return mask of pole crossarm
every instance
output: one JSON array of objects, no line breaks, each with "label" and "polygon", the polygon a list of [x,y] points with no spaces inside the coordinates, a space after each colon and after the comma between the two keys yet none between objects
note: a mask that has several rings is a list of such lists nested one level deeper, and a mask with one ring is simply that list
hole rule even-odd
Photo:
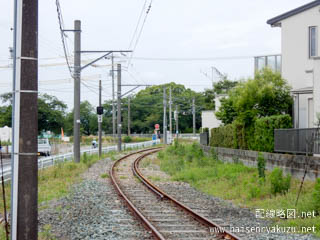
[{"label": "pole crossarm", "polygon": [[104,58],[113,53],[118,53],[129,52],[133,52],[130,50],[111,50],[107,51],[80,51],[80,53],[105,53],[105,54],[98,58],[94,60],[82,67],[81,66],[81,71],[86,68],[100,60]]},{"label": "pole crossarm", "polygon": [[153,85],[141,84],[123,84],[120,86],[126,86],[126,87],[130,86],[134,87],[134,88],[125,93],[121,95],[121,98],[135,90],[140,87],[145,86],[151,86]]}]

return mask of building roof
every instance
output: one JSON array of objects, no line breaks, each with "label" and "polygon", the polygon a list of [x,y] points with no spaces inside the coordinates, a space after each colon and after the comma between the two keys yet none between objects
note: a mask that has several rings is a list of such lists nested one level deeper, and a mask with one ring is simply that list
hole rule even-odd
[{"label": "building roof", "polygon": [[280,24],[279,22],[285,19],[300,13],[304,11],[308,10],[316,6],[320,5],[320,0],[316,0],[316,1],[311,2],[302,6],[285,13],[273,18],[268,20],[267,23],[273,26],[280,26]]}]

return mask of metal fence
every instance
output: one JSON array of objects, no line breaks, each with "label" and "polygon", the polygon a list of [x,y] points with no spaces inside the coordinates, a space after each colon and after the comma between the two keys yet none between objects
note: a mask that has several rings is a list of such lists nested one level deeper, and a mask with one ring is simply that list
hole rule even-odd
[{"label": "metal fence", "polygon": [[[56,155],[40,158],[38,160],[38,167],[39,169],[43,169],[54,165],[58,163],[69,161],[73,161],[73,152],[65,154],[57,155]],[[123,150],[131,149],[135,149],[147,147],[151,147],[152,146],[160,143],[160,140],[152,140],[154,141],[149,141],[137,143],[131,143],[123,144],[122,147]],[[4,179],[5,182],[11,179],[11,166],[6,166],[3,173]],[[90,155],[99,153],[98,152],[98,148],[93,149],[81,150],[81,155],[85,153]],[[118,150],[116,145],[113,146],[109,146],[109,147],[102,148],[102,153],[105,153]],[[1,178],[1,173],[0,176]]]},{"label": "metal fence", "polygon": [[274,129],[274,152],[279,152],[301,154],[311,153],[316,154],[320,154],[320,138],[319,129],[315,128],[308,128],[304,129]]},{"label": "metal fence", "polygon": [[206,146],[210,145],[209,144],[209,133],[207,132],[203,132],[205,133],[201,133],[200,136],[200,144]]}]

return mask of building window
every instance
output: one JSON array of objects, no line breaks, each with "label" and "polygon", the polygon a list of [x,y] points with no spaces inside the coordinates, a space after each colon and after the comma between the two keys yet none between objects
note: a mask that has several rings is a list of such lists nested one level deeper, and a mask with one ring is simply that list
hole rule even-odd
[{"label": "building window", "polygon": [[312,57],[316,57],[317,55],[317,27],[313,26],[314,27],[309,27],[309,55],[310,59]]}]

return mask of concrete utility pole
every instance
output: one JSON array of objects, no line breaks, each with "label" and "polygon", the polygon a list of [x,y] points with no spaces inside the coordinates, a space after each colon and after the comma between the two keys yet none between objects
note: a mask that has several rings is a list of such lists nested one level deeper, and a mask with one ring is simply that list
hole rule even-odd
[{"label": "concrete utility pole", "polygon": [[178,105],[176,105],[175,115],[176,129],[176,136],[178,140],[179,131],[178,122]]},{"label": "concrete utility pole", "polygon": [[[101,158],[102,150],[102,115],[99,116],[100,119],[98,121],[98,130],[99,134],[98,139],[99,137],[98,141],[99,153],[99,159]],[[102,84],[100,79],[99,81],[99,107],[103,106],[102,105]]]},{"label": "concrete utility pole", "polygon": [[128,136],[130,136],[131,132],[130,130],[131,126],[130,127],[131,123],[131,119],[129,118],[131,118],[130,114],[131,116],[130,111],[130,95],[128,98]]},{"label": "concrete utility pole", "polygon": [[115,95],[114,78],[114,58],[113,53],[111,57],[112,67],[111,73],[112,79],[112,118],[113,134],[113,138],[115,138],[116,134],[116,118],[115,101]]},{"label": "concrete utility pole", "polygon": [[121,149],[121,143],[122,145],[121,136],[121,130],[122,126],[121,119],[121,64],[117,64],[117,128],[118,142],[117,149],[120,153]]},{"label": "concrete utility pole", "polygon": [[195,107],[195,98],[193,98],[192,112],[193,114],[193,134],[195,137],[196,131],[196,122]]},{"label": "concrete utility pole", "polygon": [[80,161],[80,92],[81,70],[81,21],[79,20],[75,20],[74,23],[74,78],[74,140],[73,138],[74,144],[74,161],[79,163]]},{"label": "concrete utility pole", "polygon": [[15,18],[14,23],[14,56],[13,77],[14,81],[13,86],[13,109],[12,114],[13,136],[12,156],[11,209],[11,240],[21,240],[38,239],[38,207],[37,203],[38,197],[38,165],[37,148],[38,144],[37,140],[38,130],[38,34],[38,0],[30,0],[26,1],[20,0],[14,0],[14,7]]},{"label": "concrete utility pole", "polygon": [[172,134],[172,90],[170,86],[169,99],[169,122],[170,134]]},{"label": "concrete utility pole", "polygon": [[163,118],[163,139],[164,139],[163,143],[166,144],[167,144],[167,122],[166,109],[167,105],[166,92],[166,87],[164,87],[163,92],[163,103],[164,107]]}]

